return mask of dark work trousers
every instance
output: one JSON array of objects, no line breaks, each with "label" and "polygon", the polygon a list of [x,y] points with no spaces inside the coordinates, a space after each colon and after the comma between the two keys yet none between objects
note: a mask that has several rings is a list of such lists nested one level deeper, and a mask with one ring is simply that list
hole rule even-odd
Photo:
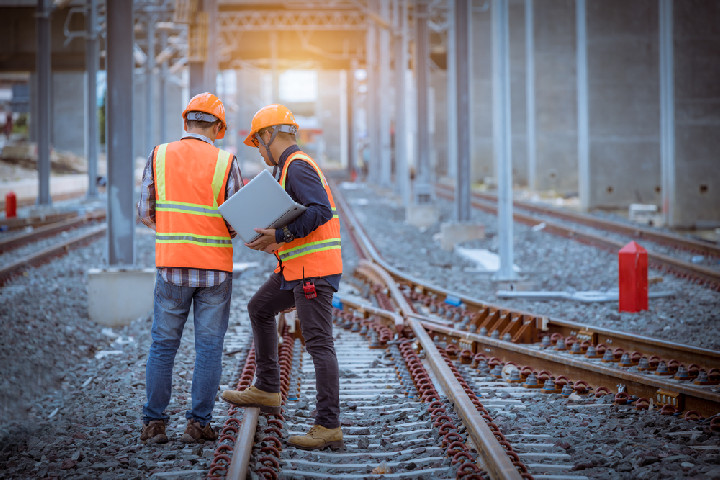
[{"label": "dark work trousers", "polygon": [[316,281],[317,298],[306,299],[301,284],[291,290],[280,290],[281,280],[280,274],[273,273],[254,295],[247,306],[253,330],[256,354],[256,375],[255,386],[261,390],[274,393],[280,392],[280,368],[278,362],[278,339],[275,315],[284,310],[295,307],[301,331],[305,340],[305,347],[313,360],[316,378],[317,402],[315,424],[331,429],[339,427],[339,375],[332,330],[332,305],[333,289],[323,280]]}]

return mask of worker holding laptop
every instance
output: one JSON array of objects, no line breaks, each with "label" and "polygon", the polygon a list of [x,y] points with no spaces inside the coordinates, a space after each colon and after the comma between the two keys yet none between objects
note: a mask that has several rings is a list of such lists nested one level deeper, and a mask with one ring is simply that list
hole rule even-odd
[{"label": "worker holding laptop", "polygon": [[317,402],[315,424],[307,434],[289,437],[288,444],[308,450],[328,448],[338,449],[344,446],[339,416],[339,374],[332,333],[332,293],[338,290],[342,271],[340,225],[331,191],[322,171],[310,156],[300,150],[295,139],[298,126],[292,113],[285,106],[274,104],[260,109],[252,120],[250,133],[244,141],[246,145],[258,148],[265,163],[274,168],[273,175],[293,200],[306,208],[299,216],[282,227],[254,229],[260,236],[245,245],[250,248],[275,254],[279,261],[275,270],[253,296],[248,305],[256,351],[256,379],[254,385],[243,391],[227,390],[221,395],[224,400],[241,407],[259,407],[263,412],[279,414],[282,400],[278,356],[278,341],[275,315],[295,307],[307,350],[313,359],[316,375]]}]

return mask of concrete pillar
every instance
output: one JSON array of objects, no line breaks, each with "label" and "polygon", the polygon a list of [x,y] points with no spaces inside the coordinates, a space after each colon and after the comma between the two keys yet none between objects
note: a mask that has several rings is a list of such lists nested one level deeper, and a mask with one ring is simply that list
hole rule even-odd
[{"label": "concrete pillar", "polygon": [[589,135],[588,142],[588,176],[587,185],[580,184],[581,200],[584,188],[588,189],[587,208],[605,207],[626,208],[631,203],[659,204],[661,199],[660,190],[661,179],[659,123],[660,111],[658,29],[658,2],[654,0],[638,0],[631,2],[616,0],[599,1],[587,0],[587,69]]},{"label": "concrete pillar", "polygon": [[535,38],[536,142],[536,185],[538,190],[553,190],[560,194],[577,193],[578,189],[577,168],[577,100],[575,38],[575,2],[571,0],[533,0],[535,23]]},{"label": "concrete pillar", "polygon": [[676,226],[708,228],[720,226],[720,101],[720,63],[717,58],[720,47],[720,6],[717,1],[709,0],[673,1],[674,84],[675,132],[675,200],[671,224]]},{"label": "concrete pillar", "polygon": [[[80,156],[84,155],[88,128],[82,128],[89,123],[89,118],[85,118],[89,108],[88,102],[89,98],[84,88],[77,88],[86,82],[87,78],[86,74],[82,72],[63,71],[52,74],[52,102],[50,110],[51,118],[51,134],[53,148],[58,151],[66,151]],[[78,128],[68,128],[68,125],[76,125]]]}]

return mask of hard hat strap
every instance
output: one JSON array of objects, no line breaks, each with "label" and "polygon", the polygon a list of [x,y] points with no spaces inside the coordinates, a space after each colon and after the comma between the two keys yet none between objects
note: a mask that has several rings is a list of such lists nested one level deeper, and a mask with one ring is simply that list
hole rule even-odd
[{"label": "hard hat strap", "polygon": [[216,116],[207,113],[196,111],[192,111],[187,113],[187,120],[203,121],[204,122],[213,123],[219,120]]},{"label": "hard hat strap", "polygon": [[297,128],[293,125],[282,124],[280,125],[275,125],[271,127],[267,127],[272,129],[272,134],[270,139],[267,144],[263,141],[258,131],[255,135],[255,137],[258,142],[260,146],[265,147],[268,157],[273,165],[277,167],[277,163],[274,159],[270,151],[270,146],[280,132],[287,133],[294,135],[297,133]]}]

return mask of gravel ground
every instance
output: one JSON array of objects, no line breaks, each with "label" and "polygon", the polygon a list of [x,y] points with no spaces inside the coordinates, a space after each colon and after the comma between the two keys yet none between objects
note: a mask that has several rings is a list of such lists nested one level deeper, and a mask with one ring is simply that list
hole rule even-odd
[{"label": "gravel ground", "polygon": [[[144,447],[139,441],[141,406],[144,401],[144,368],[149,342],[150,317],[141,318],[123,329],[105,330],[88,320],[86,297],[86,268],[105,266],[105,241],[100,241],[16,278],[0,290],[0,364],[3,368],[0,401],[0,478],[162,478],[157,472],[182,470],[188,473],[182,478],[202,478],[212,458],[213,445],[184,446],[178,439],[184,428],[192,365],[192,327],[190,322],[176,364],[176,383],[171,406],[170,445]],[[718,330],[720,294],[655,271],[650,275],[664,277],[658,289],[675,291],[674,298],[651,300],[649,311],[638,314],[617,314],[617,304],[580,304],[559,301],[531,302],[525,300],[499,301],[489,274],[476,272],[475,265],[455,253],[441,250],[434,237],[440,226],[422,230],[404,224],[404,212],[390,193],[367,188],[342,190],[385,260],[416,276],[436,279],[436,283],[474,297],[548,315],[715,349],[720,341],[705,332]],[[610,290],[617,283],[616,256],[518,225],[514,226],[516,263],[542,290]],[[272,257],[236,247],[236,262],[258,262],[257,266],[242,273],[234,284],[231,329],[225,352],[247,348],[247,320],[245,307],[250,296],[264,279],[274,263]],[[497,251],[497,230],[494,217],[474,211],[474,220],[485,225],[487,237],[462,246]],[[136,238],[137,266],[153,266],[153,236],[140,226]],[[241,353],[226,356],[222,385],[231,385]],[[593,437],[587,443],[591,460],[603,456],[607,446]],[[355,262],[350,248],[344,248],[346,272],[350,272]],[[443,222],[450,218],[451,204],[440,203]],[[224,404],[216,406],[217,424],[223,421]],[[618,437],[617,427],[604,435]],[[604,478],[600,469],[590,477]],[[688,476],[681,470],[670,477]],[[669,455],[685,455],[669,448]],[[665,424],[654,425],[660,432]]]},{"label": "gravel ground", "polygon": [[[398,269],[418,278],[425,278],[446,289],[491,303],[553,317],[720,351],[720,336],[707,334],[720,329],[720,293],[657,270],[650,269],[648,276],[662,278],[661,282],[650,286],[650,292],[673,292],[673,297],[649,299],[649,310],[637,313],[619,313],[617,302],[587,304],[566,300],[501,299],[496,296],[498,286],[492,279],[492,273],[478,271],[478,265],[455,252],[442,250],[437,239],[441,222],[451,222],[453,204],[439,199],[440,223],[430,228],[419,229],[405,223],[405,212],[398,198],[389,192],[365,186],[342,184],[340,189],[383,258]],[[514,263],[520,270],[520,275],[532,283],[532,290],[568,292],[617,290],[618,278],[618,254],[601,250],[515,223],[514,228]],[[485,239],[465,242],[458,247],[487,250],[498,253],[497,217],[473,209],[471,221],[485,226]]]}]

